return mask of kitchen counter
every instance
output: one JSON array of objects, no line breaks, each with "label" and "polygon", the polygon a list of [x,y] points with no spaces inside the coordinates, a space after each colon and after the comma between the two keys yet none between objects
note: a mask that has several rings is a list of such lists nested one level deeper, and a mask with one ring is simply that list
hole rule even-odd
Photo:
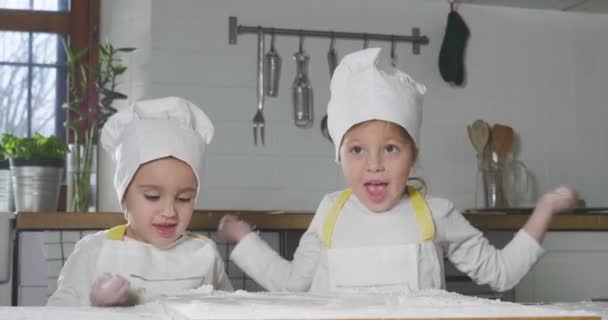
[{"label": "kitchen counter", "polygon": [[[53,230],[83,230],[106,229],[126,222],[121,213],[106,212],[88,213],[43,212],[22,212],[17,214],[16,227],[18,231]],[[197,210],[194,214],[189,228],[194,230],[201,229],[215,229],[222,216],[226,214],[235,214],[260,229],[267,230],[306,230],[314,214],[310,212],[279,212],[257,211],[211,210]],[[608,212],[605,213],[581,214],[576,213],[559,215],[554,218],[550,226],[550,230],[557,231],[608,231]],[[523,227],[530,214],[507,214],[499,212],[469,213],[465,212],[464,216],[472,225],[482,230],[517,230]]]},{"label": "kitchen counter", "polygon": [[[545,238],[543,245],[547,253],[536,265],[515,289],[513,296],[522,302],[583,301],[607,296],[608,280],[604,277],[608,262],[608,250],[605,245],[608,241],[608,213],[598,213],[591,214],[565,214],[556,216],[550,227],[551,231]],[[57,231],[96,230],[108,228],[125,223],[122,213],[72,213],[58,212],[56,213],[18,213],[16,221],[17,233],[14,250],[21,259],[13,259],[14,270],[20,270],[19,264],[33,266],[34,271],[22,274],[46,274],[48,268],[44,261],[36,264],[22,258],[31,257],[30,250],[26,256],[19,250],[21,244],[26,251],[32,248],[26,244],[40,240],[41,233],[46,230]],[[313,216],[312,212],[271,213],[263,211],[198,210],[194,213],[190,228],[194,230],[215,230],[222,216],[229,213],[237,215],[264,231],[274,240],[273,248],[288,255],[297,247],[301,232],[307,228]],[[530,214],[489,213],[465,213],[465,217],[475,226],[485,232],[490,242],[497,247],[502,247],[512,238],[512,233],[522,227]],[[451,285],[453,290],[470,294],[475,290],[453,271],[447,275],[459,279]],[[68,232],[72,243],[84,233]],[[13,272],[13,284],[18,284],[19,272]],[[13,301],[17,301],[19,289],[15,287]],[[51,244],[56,248],[63,248],[62,244]],[[229,250],[229,245],[222,245],[223,250]],[[488,288],[482,288],[482,293],[488,293]],[[59,237],[58,231],[50,234]],[[43,293],[46,298],[46,286]]]}]

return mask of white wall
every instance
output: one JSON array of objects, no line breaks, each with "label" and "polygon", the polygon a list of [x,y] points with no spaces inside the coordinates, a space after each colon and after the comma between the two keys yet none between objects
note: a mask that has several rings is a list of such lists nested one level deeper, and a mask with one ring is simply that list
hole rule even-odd
[{"label": "white wall", "polygon": [[[604,190],[608,170],[604,170],[608,157],[608,126],[604,125],[608,117],[608,65],[605,58],[608,48],[608,16],[590,14],[463,5],[459,9],[471,30],[467,53],[468,85],[464,88],[452,88],[442,81],[437,65],[448,9],[446,1],[361,0],[311,1],[211,1],[184,0],[176,1],[102,1],[102,33],[116,45],[137,46],[140,50],[128,59],[129,73],[123,87],[132,100],[173,95],[185,96],[204,108],[218,129],[210,150],[198,208],[314,210],[323,194],[344,187],[340,171],[332,159],[333,148],[320,134],[319,127],[329,96],[329,77],[325,58],[329,40],[305,38],[305,50],[311,55],[310,76],[315,94],[315,126],[305,130],[294,127],[289,90],[296,71],[292,56],[297,49],[297,37],[278,37],[276,46],[284,61],[279,98],[266,98],[267,146],[253,147],[251,121],[255,110],[256,36],[240,35],[237,45],[228,45],[228,16],[237,16],[241,24],[342,31],[408,34],[415,25],[430,38],[430,45],[422,47],[421,55],[413,55],[409,44],[398,44],[399,66],[429,88],[425,102],[421,160],[422,172],[433,194],[450,198],[461,209],[473,206],[476,160],[464,127],[476,118],[511,125],[520,138],[518,158],[525,162],[537,178],[538,188],[543,191],[563,182],[577,187],[591,206],[608,206]],[[114,198],[107,158],[102,161],[100,172],[100,210],[119,210]],[[362,47],[362,41],[339,40],[336,45],[341,56]],[[372,41],[369,46],[389,45]]]},{"label": "white wall", "polygon": [[[130,54],[120,56],[122,63],[128,67],[127,73],[119,81],[119,90],[129,96],[127,101],[116,100],[114,104],[116,108],[120,109],[143,97],[142,91],[148,81],[147,71],[151,50],[151,11],[152,3],[148,0],[141,0],[123,1],[112,0],[108,1],[101,1],[101,32],[100,37],[101,41],[110,41],[114,47],[134,47],[138,49]],[[112,182],[114,167],[110,157],[99,145],[98,152],[98,172],[97,176],[98,186],[98,211],[120,211],[120,206],[117,201]]]}]

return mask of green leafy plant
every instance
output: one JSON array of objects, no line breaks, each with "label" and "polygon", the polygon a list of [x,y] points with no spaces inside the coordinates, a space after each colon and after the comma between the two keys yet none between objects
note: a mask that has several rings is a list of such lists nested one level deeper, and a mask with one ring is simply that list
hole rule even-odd
[{"label": "green leafy plant", "polygon": [[[126,99],[126,95],[117,91],[119,77],[126,72],[127,67],[121,64],[118,54],[132,52],[135,48],[116,48],[109,43],[99,44],[99,62],[95,65],[86,64],[82,60],[88,50],[88,47],[74,53],[64,42],[64,48],[67,58],[67,64],[69,100],[63,107],[72,114],[64,124],[71,132],[75,148],[72,152],[73,164],[76,170],[71,178],[74,189],[72,201],[69,205],[70,211],[87,211],[89,203],[89,186],[95,146],[101,129],[109,117],[117,111],[112,105],[115,100]],[[92,102],[91,93],[99,93],[99,100],[96,104]]]},{"label": "green leafy plant", "polygon": [[54,136],[45,137],[37,132],[33,137],[19,137],[6,133],[2,135],[1,142],[3,153],[10,158],[20,158],[24,159],[41,158],[55,158],[62,159],[69,149],[66,143]]},{"label": "green leafy plant", "polygon": [[5,161],[7,160],[6,155],[6,153],[3,146],[2,145],[0,141],[0,161]]}]

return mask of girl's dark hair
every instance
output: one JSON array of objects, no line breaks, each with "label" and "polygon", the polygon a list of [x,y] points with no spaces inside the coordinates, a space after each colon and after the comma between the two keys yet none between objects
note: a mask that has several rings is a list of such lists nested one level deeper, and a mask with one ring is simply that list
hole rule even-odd
[{"label": "girl's dark hair", "polygon": [[427,185],[425,181],[420,177],[412,177],[408,178],[408,186],[410,186],[417,190],[418,191],[423,194],[425,194],[427,190]]},{"label": "girl's dark hair", "polygon": [[[425,194],[427,190],[427,185],[423,178],[419,177],[408,177],[408,185],[412,187],[421,193]],[[411,142],[412,146],[412,151],[414,154],[416,162],[419,154],[419,150],[409,132],[403,127],[399,126],[400,131],[407,140]]]}]

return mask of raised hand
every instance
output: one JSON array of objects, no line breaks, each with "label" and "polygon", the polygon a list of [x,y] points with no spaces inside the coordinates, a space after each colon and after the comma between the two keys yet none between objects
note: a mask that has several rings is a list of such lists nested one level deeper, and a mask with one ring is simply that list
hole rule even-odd
[{"label": "raised hand", "polygon": [[554,214],[573,208],[576,202],[576,192],[573,188],[562,186],[554,190],[546,193],[542,195],[540,199],[538,200],[536,208],[539,210],[547,212]]},{"label": "raised hand", "polygon": [[232,215],[225,215],[220,221],[218,227],[218,234],[225,240],[238,242],[239,241],[252,231],[252,227],[247,223],[241,220],[237,217]]}]

